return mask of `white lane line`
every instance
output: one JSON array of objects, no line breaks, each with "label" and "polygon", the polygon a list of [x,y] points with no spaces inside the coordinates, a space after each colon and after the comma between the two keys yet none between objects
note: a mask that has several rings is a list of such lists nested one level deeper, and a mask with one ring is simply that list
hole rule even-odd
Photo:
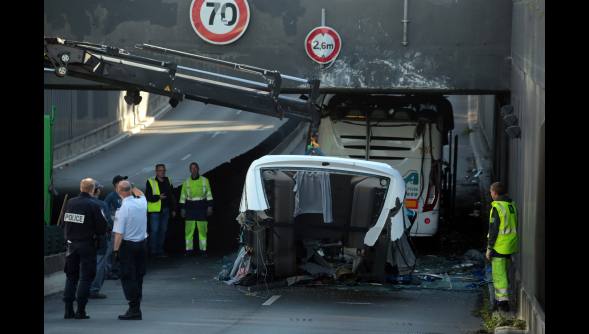
[{"label": "white lane line", "polygon": [[369,305],[373,303],[369,303],[355,302],[336,302],[339,304],[343,304],[360,305]]},{"label": "white lane line", "polygon": [[268,306],[275,302],[275,301],[281,297],[281,295],[273,295],[272,297],[267,300],[267,301],[262,304],[264,306]]},{"label": "white lane line", "polygon": [[191,156],[190,152],[189,154],[188,154],[182,158],[181,157],[181,161],[183,161],[187,159],[187,158]]}]

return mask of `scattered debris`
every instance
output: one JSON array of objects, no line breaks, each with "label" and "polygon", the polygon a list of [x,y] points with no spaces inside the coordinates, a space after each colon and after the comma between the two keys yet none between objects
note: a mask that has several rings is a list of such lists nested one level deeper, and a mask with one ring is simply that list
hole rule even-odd
[{"label": "scattered debris", "polygon": [[471,249],[466,252],[463,256],[465,260],[469,260],[475,262],[475,263],[484,264],[485,258],[484,254],[481,252],[475,249]]},{"label": "scattered debris", "polygon": [[286,279],[288,287],[295,284],[299,282],[308,282],[313,280],[314,279],[312,276],[304,275],[300,275],[296,276],[293,276]]},{"label": "scattered debris", "polygon": [[427,255],[417,258],[414,270],[408,273],[396,271],[387,274],[383,277],[385,284],[374,282],[374,278],[362,276],[358,271],[359,265],[355,262],[361,256],[354,251],[345,251],[336,255],[326,250],[329,248],[319,243],[308,242],[306,248],[307,254],[300,258],[304,261],[298,267],[298,274],[279,281],[268,280],[260,281],[251,254],[244,246],[236,256],[232,264],[231,257],[223,259],[223,268],[219,274],[218,279],[228,284],[249,286],[247,292],[300,285],[309,286],[330,286],[339,289],[356,289],[364,287],[365,289],[381,287],[388,289],[392,287],[407,289],[434,289],[458,291],[476,291],[492,282],[489,276],[485,271],[484,255],[476,249],[470,249],[460,257],[446,257],[431,255]]}]

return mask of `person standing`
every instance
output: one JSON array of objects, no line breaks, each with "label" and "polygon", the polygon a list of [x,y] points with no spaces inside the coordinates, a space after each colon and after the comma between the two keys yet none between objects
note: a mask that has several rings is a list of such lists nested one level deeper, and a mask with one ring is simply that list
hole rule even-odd
[{"label": "person standing", "polygon": [[108,297],[104,294],[100,293],[100,290],[104,282],[106,274],[106,265],[107,259],[112,253],[112,239],[111,237],[113,225],[113,221],[111,218],[107,204],[99,198],[102,193],[103,187],[100,183],[96,182],[93,198],[97,204],[99,204],[107,219],[107,227],[105,235],[100,237],[102,240],[100,243],[101,247],[97,251],[97,255],[96,259],[97,263],[96,268],[96,275],[90,287],[89,299],[102,299]]},{"label": "person standing", "polygon": [[[112,222],[114,223],[115,216],[116,212],[120,207],[122,203],[122,199],[120,197],[117,192],[117,186],[120,181],[129,179],[127,176],[116,175],[112,180],[113,188],[114,190],[107,195],[104,201],[107,204]],[[107,280],[119,280],[119,272],[118,263],[112,261],[112,251],[107,258],[105,271]],[[112,240],[113,238],[111,229],[111,244],[112,246]]]},{"label": "person standing", "polygon": [[[80,195],[68,201],[64,213],[63,219],[64,237],[67,244],[64,271],[66,275],[66,282],[63,297],[65,305],[64,319],[88,319],[85,308],[87,303],[91,283],[95,277],[96,267],[96,251],[97,247],[96,242],[105,234],[107,223],[105,214],[91,196],[94,192],[96,182],[91,178],[85,178],[80,181]],[[73,306],[74,299],[77,301],[77,309],[74,313]]]},{"label": "person standing", "polygon": [[191,175],[182,185],[180,200],[182,216],[185,218],[185,248],[187,256],[193,253],[193,244],[195,225],[198,229],[199,247],[201,255],[206,256],[207,244],[207,230],[208,226],[207,217],[212,215],[213,198],[209,182],[207,178],[199,174],[199,166],[196,162],[192,162],[189,166]]},{"label": "person standing", "polygon": [[151,256],[164,257],[166,256],[163,249],[167,230],[170,213],[175,218],[175,199],[173,193],[173,187],[169,178],[165,176],[166,168],[164,164],[157,164],[155,167],[156,176],[148,179],[146,183],[146,196],[148,203],[148,210],[150,221],[150,239],[149,243]]},{"label": "person standing", "polygon": [[117,191],[122,200],[122,204],[116,214],[113,231],[114,233],[114,250],[113,252],[115,261],[120,261],[120,270],[122,287],[125,297],[128,301],[129,307],[125,314],[119,316],[119,320],[142,320],[142,315],[140,305],[142,297],[142,293],[143,277],[146,271],[146,256],[147,249],[145,241],[147,237],[147,219],[146,215],[147,205],[146,199],[142,191],[132,186],[129,181],[121,181],[118,185]]},{"label": "person standing", "polygon": [[486,254],[486,258],[491,262],[492,275],[495,294],[495,301],[494,309],[498,309],[505,312],[509,312],[509,267],[512,254],[516,253],[518,249],[517,218],[517,211],[514,203],[507,195],[505,186],[499,182],[495,182],[490,187],[490,193],[493,200],[491,204],[489,231],[487,236],[488,242]]},{"label": "person standing", "polygon": [[320,148],[320,146],[318,142],[318,136],[319,136],[317,132],[316,132],[311,135],[310,143],[307,146],[306,150],[305,155],[318,155],[322,156],[324,155]]}]

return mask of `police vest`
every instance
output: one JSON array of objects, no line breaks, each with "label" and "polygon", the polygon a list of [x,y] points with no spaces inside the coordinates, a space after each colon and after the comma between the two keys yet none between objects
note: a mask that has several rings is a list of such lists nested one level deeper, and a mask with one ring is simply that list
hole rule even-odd
[{"label": "police vest", "polygon": [[[501,201],[493,201],[491,204],[493,209],[497,210],[500,220],[498,236],[493,248],[495,251],[501,254],[512,254],[518,251],[517,219],[517,214],[515,206],[511,202]],[[492,214],[493,210],[491,208],[490,213],[490,224],[492,221]]]},{"label": "police vest", "polygon": [[[160,212],[161,210],[161,198],[159,201],[153,202],[148,201],[148,212]],[[153,195],[160,195],[160,192],[158,182],[154,179],[156,178],[149,178],[148,180],[151,186]],[[170,186],[171,184],[171,179],[170,181]]]}]

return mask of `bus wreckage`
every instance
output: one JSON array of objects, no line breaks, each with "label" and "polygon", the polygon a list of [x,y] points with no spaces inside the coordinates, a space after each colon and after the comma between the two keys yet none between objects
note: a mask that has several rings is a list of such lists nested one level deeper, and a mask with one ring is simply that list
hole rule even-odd
[{"label": "bus wreckage", "polygon": [[402,210],[405,193],[405,182],[397,170],[385,163],[327,156],[269,155],[254,161],[248,169],[237,219],[241,226],[240,249],[231,268],[225,268],[218,278],[229,284],[251,285],[261,281],[287,278],[289,285],[302,279],[324,277],[384,282],[388,274],[408,274],[415,266],[415,257],[407,239],[408,231]]}]

